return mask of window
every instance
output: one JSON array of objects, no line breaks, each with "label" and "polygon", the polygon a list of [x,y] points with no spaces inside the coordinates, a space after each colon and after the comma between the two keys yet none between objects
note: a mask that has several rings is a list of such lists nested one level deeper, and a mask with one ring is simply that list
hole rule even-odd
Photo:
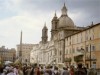
[{"label": "window", "polygon": [[75,53],[75,49],[73,47],[72,52]]},{"label": "window", "polygon": [[92,47],[90,43],[89,48],[89,52],[92,51]]},{"label": "window", "polygon": [[68,50],[68,54],[70,54],[70,50]]},{"label": "window", "polygon": [[91,41],[91,36],[90,39]]},{"label": "window", "polygon": [[95,68],[96,68],[96,62],[93,62],[92,67]]},{"label": "window", "polygon": [[60,60],[61,62],[61,58],[60,56]]},{"label": "window", "polygon": [[92,35],[92,39],[94,39],[94,35]]},{"label": "window", "polygon": [[86,52],[88,52],[88,44],[86,47]]},{"label": "window", "polygon": [[70,46],[71,44],[71,36],[70,38]]},{"label": "window", "polygon": [[62,54],[60,50],[60,56]]},{"label": "window", "polygon": [[52,55],[52,50],[51,52],[51,57]]},{"label": "window", "polygon": [[89,36],[87,32],[85,34],[85,39],[86,37],[85,41],[89,40],[88,39],[88,35]]},{"label": "window", "polygon": [[81,43],[83,40],[82,41],[83,36],[82,38],[82,32],[80,37],[81,39]]},{"label": "window", "polygon": [[71,48],[70,50],[70,55],[71,53]]},{"label": "window", "polygon": [[95,50],[95,46],[93,44],[92,49],[93,52]]},{"label": "window", "polygon": [[76,51],[77,53],[79,49],[79,48],[77,46]]},{"label": "window", "polygon": [[65,50],[65,54],[68,54],[68,50]]},{"label": "window", "polygon": [[54,54],[57,55],[57,50],[55,48]]}]

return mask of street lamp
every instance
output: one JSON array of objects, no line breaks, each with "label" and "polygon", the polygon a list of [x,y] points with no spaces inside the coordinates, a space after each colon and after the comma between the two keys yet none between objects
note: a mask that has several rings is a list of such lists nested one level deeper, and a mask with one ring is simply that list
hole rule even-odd
[{"label": "street lamp", "polygon": [[86,54],[85,49],[81,48],[81,52],[82,50],[84,54],[84,63],[86,66]]},{"label": "street lamp", "polygon": [[91,44],[90,46],[90,69],[91,67]]}]

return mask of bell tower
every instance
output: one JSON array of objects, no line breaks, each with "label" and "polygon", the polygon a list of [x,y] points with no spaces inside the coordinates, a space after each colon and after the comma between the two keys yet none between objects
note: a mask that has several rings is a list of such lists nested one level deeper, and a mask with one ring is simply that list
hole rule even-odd
[{"label": "bell tower", "polygon": [[43,44],[47,43],[48,39],[48,29],[46,25],[46,22],[42,30],[42,42]]},{"label": "bell tower", "polygon": [[58,26],[58,19],[55,11],[55,14],[51,22],[52,23],[51,32],[51,40],[52,40],[57,30]]}]

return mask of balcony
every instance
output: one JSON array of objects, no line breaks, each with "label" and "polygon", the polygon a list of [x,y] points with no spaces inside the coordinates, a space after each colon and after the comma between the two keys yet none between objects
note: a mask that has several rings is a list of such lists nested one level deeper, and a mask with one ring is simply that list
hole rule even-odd
[{"label": "balcony", "polygon": [[74,60],[75,62],[79,62],[83,61],[83,55],[77,55],[79,56],[74,56]]},{"label": "balcony", "polygon": [[77,49],[77,50],[74,54],[74,56],[79,56],[84,55],[85,51],[82,47],[81,49]]}]

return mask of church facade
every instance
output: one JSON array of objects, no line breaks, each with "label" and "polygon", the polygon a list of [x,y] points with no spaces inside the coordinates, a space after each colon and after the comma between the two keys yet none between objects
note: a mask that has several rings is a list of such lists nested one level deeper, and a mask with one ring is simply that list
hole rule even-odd
[{"label": "church facade", "polygon": [[65,38],[75,33],[82,31],[84,28],[85,27],[77,27],[75,26],[73,21],[72,20],[68,15],[67,13],[68,9],[66,8],[65,3],[61,10],[61,12],[62,12],[60,17],[58,18],[56,14],[56,12],[51,22],[51,39],[52,40],[48,41],[48,33],[47,35],[48,31],[48,27],[47,29],[46,24],[44,26],[42,30],[42,41],[40,41],[40,43],[33,47],[33,50],[31,51],[30,58],[30,62],[32,63],[47,64],[62,63],[66,62],[65,61]]},{"label": "church facade", "polygon": [[82,63],[87,67],[90,68],[100,68],[100,37],[100,23],[94,24],[93,23],[89,26],[85,27],[81,27],[75,26],[75,25],[71,18],[68,16],[67,11],[68,11],[65,5],[65,3],[61,10],[62,12],[60,17],[58,18],[56,14],[56,12],[51,22],[51,38],[49,42],[48,39],[48,29],[45,24],[42,30],[42,39],[39,44],[36,44],[31,51],[30,57],[30,61],[31,63],[46,64],[53,64],[66,63],[68,65],[73,65],[75,66],[76,64],[81,62]]}]

